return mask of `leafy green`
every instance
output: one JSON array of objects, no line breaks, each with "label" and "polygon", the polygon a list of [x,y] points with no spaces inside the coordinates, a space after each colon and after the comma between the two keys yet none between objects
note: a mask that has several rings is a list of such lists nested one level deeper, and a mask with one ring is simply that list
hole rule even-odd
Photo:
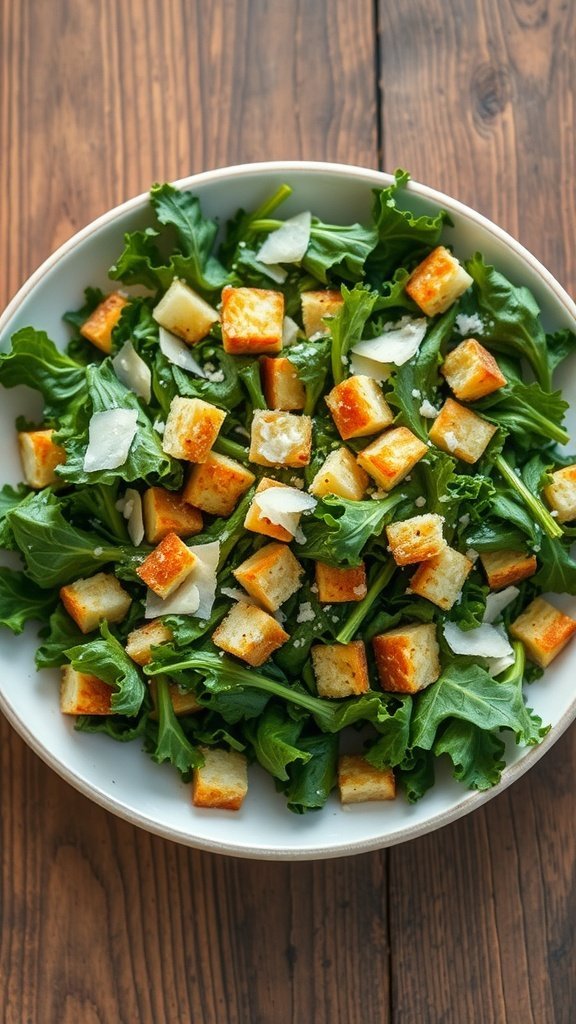
[{"label": "leafy green", "polygon": [[[514,432],[517,438],[530,444],[539,443],[543,436],[564,445],[569,439],[568,433],[561,425],[569,404],[561,398],[561,392],[545,392],[536,381],[528,384],[518,381],[511,381],[487,398],[476,404],[476,409],[487,419]],[[525,438],[526,434],[533,436]]]},{"label": "leafy green", "polygon": [[[66,451],[66,462],[57,470],[66,482],[78,484],[94,483],[110,485],[120,478],[128,483],[142,478],[150,485],[160,483],[175,490],[182,482],[182,469],[179,463],[164,452],[159,434],[154,429],[135,394],[126,388],[115,375],[111,362],[107,359],[98,366],[89,366],[86,370],[89,401],[76,409],[64,422],[56,438]],[[89,472],[84,471],[84,458],[88,443],[89,424],[92,414],[118,408],[137,411],[137,429],[125,463],[116,468]]]},{"label": "leafy green", "polygon": [[23,385],[34,388],[42,394],[45,404],[44,415],[47,420],[57,419],[84,392],[86,385],[86,373],[85,368],[59,350],[44,331],[38,331],[29,326],[20,330],[13,336],[11,351],[0,355],[0,384],[7,388]]},{"label": "leafy green", "polygon": [[313,216],[311,227],[310,242],[302,263],[305,270],[324,284],[329,282],[329,273],[348,281],[355,282],[363,277],[365,261],[377,244],[378,234],[374,227],[366,227],[358,223],[350,225],[328,225]]},{"label": "leafy green", "polygon": [[23,631],[25,623],[31,619],[42,621],[48,617],[55,603],[55,596],[53,592],[47,591],[36,586],[21,572],[0,566],[0,624],[8,628],[15,634],[19,634]]},{"label": "leafy green", "polygon": [[572,595],[576,594],[576,562],[570,553],[570,544],[558,539],[552,539],[543,535],[541,542],[541,549],[539,555],[540,568],[533,578],[533,583],[537,585],[542,592],[566,593]]},{"label": "leafy green", "polygon": [[331,495],[320,498],[312,513],[303,520],[301,524],[305,538],[304,542],[296,546],[298,556],[318,560],[332,566],[357,565],[361,562],[362,551],[370,539],[380,535],[385,525],[390,522],[395,509],[405,500],[409,490],[408,486],[404,489],[397,488],[384,499],[365,501],[355,501]]},{"label": "leafy green", "polygon": [[387,280],[397,267],[435,247],[439,242],[443,226],[449,220],[445,211],[440,211],[433,216],[426,215],[416,216],[409,210],[403,209],[398,205],[398,193],[405,188],[411,176],[406,171],[398,170],[395,173],[395,183],[385,188],[374,191],[374,201],[373,214],[379,241],[368,262],[370,275],[378,272],[382,280]]},{"label": "leafy green", "polygon": [[501,739],[492,732],[466,721],[455,719],[449,722],[433,746],[434,756],[448,755],[453,765],[454,777],[471,789],[486,790],[497,784],[500,780],[505,763],[503,756],[505,746]]},{"label": "leafy green", "polygon": [[158,729],[155,748],[152,754],[153,759],[157,764],[168,760],[182,775],[187,776],[192,768],[202,766],[204,759],[202,754],[193,747],[185,735],[175,714],[170,695],[167,679],[159,675],[156,679],[156,704],[158,716]]},{"label": "leafy green", "polygon": [[202,216],[199,202],[197,198],[168,184],[152,186],[150,194],[151,203],[160,224],[175,229],[177,244],[168,260],[163,260],[160,246],[156,244],[156,240],[164,241],[164,234],[151,227],[125,235],[125,249],[109,271],[109,276],[126,284],[141,284],[153,289],[166,290],[175,277],[179,277],[201,293],[210,295],[223,287],[229,280],[228,273],[212,253],[218,227],[217,222]]},{"label": "leafy green", "polygon": [[319,734],[305,737],[300,740],[300,749],[304,755],[309,755],[309,761],[294,760],[289,767],[289,782],[278,784],[286,796],[288,809],[296,813],[301,813],[322,808],[336,784],[337,772],[338,746],[337,737]]},{"label": "leafy green", "polygon": [[30,489],[24,484],[18,484],[16,488],[6,483],[0,490],[0,547],[6,550],[14,550],[15,544],[10,525],[9,513],[19,506],[31,493]]},{"label": "leafy green", "polygon": [[68,649],[85,643],[86,637],[66,611],[60,602],[50,616],[48,626],[42,629],[40,635],[44,639],[36,651],[35,662],[37,668],[58,668],[66,662],[65,654]]},{"label": "leafy green", "polygon": [[106,622],[100,625],[100,637],[68,649],[65,653],[75,671],[94,675],[114,689],[111,699],[111,705],[113,713],[130,717],[136,716],[140,710],[146,693],[145,685],[135,665],[125,652],[118,640],[112,635]]},{"label": "leafy green", "polygon": [[328,338],[320,338],[313,342],[309,341],[299,342],[291,346],[287,352],[287,358],[297,369],[299,379],[305,388],[306,400],[303,411],[305,415],[313,416],[319,398],[324,394],[326,381],[330,366],[331,343]]},{"label": "leafy green", "polygon": [[453,331],[457,307],[453,306],[432,324],[414,358],[394,371],[390,379],[391,391],[386,396],[388,403],[399,411],[395,423],[409,428],[422,440],[427,441],[428,437],[426,421],[419,411],[423,398],[433,402],[440,382],[439,368],[443,353]]},{"label": "leafy green", "polygon": [[549,361],[546,336],[539,317],[540,310],[532,294],[527,287],[514,285],[492,266],[485,264],[480,252],[465,264],[474,281],[474,296],[484,321],[482,344],[506,354],[526,359],[532,368],[537,379],[544,391],[550,391],[553,365]]},{"label": "leafy green", "polygon": [[341,293],[344,301],[338,313],[329,320],[330,333],[332,341],[331,356],[332,373],[335,385],[340,383],[347,374],[346,369],[348,358],[348,352],[361,340],[365,326],[373,310],[378,297],[377,293],[370,291],[361,285],[357,285],[351,290],[342,285]]},{"label": "leafy green", "polygon": [[63,515],[61,502],[48,490],[32,496],[9,513],[9,522],[17,545],[23,556],[30,579],[43,588],[51,588],[65,584],[82,576],[90,576],[106,563],[122,561],[126,550],[118,546],[111,546],[95,532],[89,532],[72,526]]},{"label": "leafy green", "polygon": [[311,759],[312,753],[299,748],[298,741],[302,730],[303,722],[288,716],[279,704],[270,703],[256,721],[247,731],[256,757],[261,766],[275,778],[284,781],[289,779],[287,767],[296,761],[300,761],[305,764]]}]

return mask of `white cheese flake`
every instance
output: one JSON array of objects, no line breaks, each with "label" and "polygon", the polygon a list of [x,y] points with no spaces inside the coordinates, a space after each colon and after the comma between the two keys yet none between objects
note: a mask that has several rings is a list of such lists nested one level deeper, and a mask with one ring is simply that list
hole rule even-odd
[{"label": "white cheese flake", "polygon": [[426,399],[422,403],[419,408],[419,414],[425,418],[431,419],[435,419],[439,414],[439,410]]},{"label": "white cheese flake", "polygon": [[447,643],[453,653],[484,658],[500,658],[509,656],[514,652],[504,630],[488,623],[484,623],[478,627],[467,631],[461,630],[454,622],[445,622],[444,627],[444,635]]},{"label": "white cheese flake", "polygon": [[290,316],[284,316],[283,323],[283,331],[282,340],[283,348],[287,348],[294,344],[297,341],[300,329],[297,323]]},{"label": "white cheese flake", "polygon": [[105,411],[94,413],[90,419],[88,428],[89,438],[88,444],[84,457],[83,468],[85,472],[94,472],[102,470],[118,468],[126,462],[130,448],[137,431],[138,414],[136,410],[120,409],[113,409]]},{"label": "white cheese flake", "polygon": [[127,521],[127,527],[130,538],[134,546],[137,547],[141,544],[145,534],[143,516],[143,506],[141,496],[137,490],[128,487],[125,493],[125,499],[122,511],[124,517]]},{"label": "white cheese flake", "polygon": [[518,588],[514,586],[510,586],[498,592],[493,592],[488,594],[486,600],[486,605],[483,618],[483,622],[492,623],[497,619],[505,608],[516,599],[520,592]]},{"label": "white cheese flake", "polygon": [[151,397],[151,370],[145,361],[139,356],[130,340],[128,340],[113,358],[112,363],[117,378],[128,388],[149,404]]},{"label": "white cheese flake", "polygon": [[386,380],[394,367],[403,365],[415,356],[426,334],[428,323],[426,318],[404,317],[396,323],[386,325],[383,333],[376,338],[360,341],[351,351],[353,372],[373,377],[377,380]]},{"label": "white cheese flake", "polygon": [[284,263],[297,263],[301,261],[305,254],[310,241],[311,221],[311,214],[308,210],[287,220],[276,230],[270,233],[256,254],[257,260],[266,265]]},{"label": "white cheese flake", "polygon": [[192,354],[188,345],[179,338],[161,326],[159,332],[159,346],[162,353],[170,363],[201,377],[206,376],[204,371]]},{"label": "white cheese flake", "polygon": [[282,486],[280,487],[270,487],[254,496],[253,501],[260,513],[274,525],[281,526],[295,537],[297,532],[301,514],[314,509],[317,503],[316,499],[311,495],[294,487]]},{"label": "white cheese flake", "polygon": [[456,435],[453,431],[446,431],[444,435],[444,440],[446,445],[450,452],[454,452],[458,448],[459,444],[458,439]]},{"label": "white cheese flake", "polygon": [[426,498],[423,496],[419,496],[415,499],[415,503],[416,507],[424,507],[426,504]]},{"label": "white cheese flake", "polygon": [[296,618],[296,622],[300,624],[303,623],[314,621],[315,617],[315,613],[310,602],[303,602],[299,607]]},{"label": "white cheese flake", "polygon": [[217,581],[216,574],[220,553],[220,544],[217,541],[202,545],[189,546],[189,550],[197,556],[190,573],[179,587],[164,600],[149,590],[146,598],[145,619],[170,614],[194,615],[200,619],[209,620],[215,598]]},{"label": "white cheese flake", "polygon": [[475,313],[471,315],[461,313],[456,316],[455,321],[456,330],[463,336],[465,335],[482,334],[484,327],[483,321],[479,314]]}]

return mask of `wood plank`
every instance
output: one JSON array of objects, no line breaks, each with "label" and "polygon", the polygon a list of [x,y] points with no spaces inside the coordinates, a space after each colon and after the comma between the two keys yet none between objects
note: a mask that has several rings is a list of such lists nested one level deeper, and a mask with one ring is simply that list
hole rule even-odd
[{"label": "wood plank", "polygon": [[[423,5],[411,0],[400,5],[379,4],[384,92],[382,123],[385,167],[406,166],[414,177],[463,200],[501,224],[533,251],[569,290],[576,291],[574,179],[576,159],[573,130],[575,14],[573,4],[481,1],[473,11],[461,0]],[[395,1019],[405,1024],[424,1020],[461,1021],[573,1021],[576,1011],[573,926],[576,835],[569,782],[576,768],[576,739],[573,728],[529,775],[474,816],[390,853],[391,933]]]},{"label": "wood plank", "polygon": [[[309,1019],[312,1006],[316,1023],[353,1020],[358,1005],[366,1007],[365,1020],[389,1021],[385,855],[321,864],[261,864],[198,853],[148,835],[112,817],[66,785],[27,749],[5,721],[0,722],[0,746],[3,774],[0,817],[1,876],[0,982],[4,1024],[117,1021],[123,1024],[191,1020],[198,1024],[243,1024],[270,1021],[285,1024]],[[74,4],[52,0],[49,16],[37,0],[0,1],[0,224],[11,228],[0,232],[0,303],[4,304],[33,269],[67,236],[113,205],[148,188],[154,180],[172,179],[206,168],[251,160],[311,158],[378,165],[373,10],[371,0],[325,3],[254,0],[207,0],[201,4],[154,0]],[[343,959],[341,952],[370,942],[370,955]],[[378,959],[378,982],[374,984],[372,956]]]}]

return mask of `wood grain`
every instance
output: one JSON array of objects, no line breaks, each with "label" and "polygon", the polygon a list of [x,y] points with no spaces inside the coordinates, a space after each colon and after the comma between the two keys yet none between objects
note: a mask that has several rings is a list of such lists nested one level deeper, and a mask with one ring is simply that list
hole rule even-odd
[{"label": "wood grain", "polygon": [[[0,823],[0,1001],[3,1024],[120,1024],[192,1021],[196,1024],[429,1024],[544,1024],[576,1020],[574,920],[576,916],[575,737],[571,730],[530,774],[470,818],[392,851],[315,864],[263,864],[203,854],[149,836],[92,805],[40,762],[3,720],[0,725],[2,779]],[[115,203],[147,189],[152,181],[177,178],[197,170],[250,160],[305,158],[409,168],[415,177],[467,201],[508,228],[539,256],[567,287],[575,290],[574,5],[556,0],[434,0],[393,4],[377,0],[164,0],[51,0],[0,0],[0,303],[4,304],[35,267],[67,236]]]}]

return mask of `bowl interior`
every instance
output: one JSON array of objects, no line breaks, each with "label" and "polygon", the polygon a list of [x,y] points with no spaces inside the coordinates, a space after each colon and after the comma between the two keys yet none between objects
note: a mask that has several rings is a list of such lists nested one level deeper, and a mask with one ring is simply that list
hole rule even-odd
[{"label": "bowl interior", "polygon": [[[75,733],[72,722],[58,712],[58,672],[34,670],[35,630],[29,629],[18,639],[3,630],[0,634],[0,703],[13,725],[52,768],[91,798],[121,816],[160,835],[201,848],[249,857],[290,859],[338,856],[398,843],[449,822],[495,795],[537,761],[576,715],[573,680],[576,652],[565,651],[550,668],[544,680],[530,687],[529,703],[553,728],[540,747],[528,749],[509,746],[507,767],[501,785],[483,795],[466,791],[441,768],[435,788],[413,807],[400,798],[391,804],[361,805],[343,810],[334,797],[322,812],[299,817],[291,814],[267,777],[257,767],[251,768],[249,796],[239,814],[193,809],[188,791],[171,768],[153,764],[137,743],[118,745],[105,737]],[[366,219],[371,207],[373,188],[389,184],[390,177],[373,171],[320,164],[250,165],[210,172],[179,182],[199,195],[204,213],[224,221],[240,207],[253,208],[286,181],[295,191],[283,208],[283,216],[308,208],[326,221],[349,222]],[[12,332],[26,325],[45,330],[56,343],[64,345],[68,336],[61,313],[81,306],[84,287],[94,285],[111,290],[106,271],[121,250],[123,234],[151,223],[146,197],[139,197],[99,219],[68,242],[31,277],[0,319],[0,343],[5,350]],[[495,226],[457,202],[414,183],[405,202],[418,212],[431,212],[440,205],[449,210],[455,226],[445,232],[457,255],[466,258],[478,250],[515,282],[529,285],[540,304],[546,329],[576,328],[576,308],[564,291],[530,255]],[[15,416],[23,413],[33,418],[38,411],[37,397],[21,388],[2,392],[0,415],[5,442],[2,459],[2,481],[17,482],[21,475],[13,428]],[[569,429],[576,434],[576,364],[573,360],[563,375],[562,385],[571,403]],[[576,613],[576,599],[560,599],[564,609]]]}]

